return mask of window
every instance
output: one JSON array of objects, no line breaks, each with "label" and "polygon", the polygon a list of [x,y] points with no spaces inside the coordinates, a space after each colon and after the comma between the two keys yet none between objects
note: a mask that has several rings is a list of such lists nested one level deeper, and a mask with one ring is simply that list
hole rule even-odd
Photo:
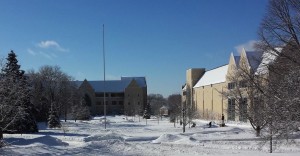
[{"label": "window", "polygon": [[112,101],[112,105],[116,105],[117,103],[117,101]]},{"label": "window", "polygon": [[239,102],[239,120],[245,122],[247,121],[247,98],[242,98],[244,99],[240,99]]},{"label": "window", "polygon": [[236,84],[233,82],[229,83],[228,84],[228,89],[234,89]]},{"label": "window", "polygon": [[100,105],[102,105],[102,103],[103,102],[99,101],[95,104]]},{"label": "window", "polygon": [[244,80],[239,82],[239,87],[242,88],[246,88],[247,86],[247,81]]},{"label": "window", "polygon": [[140,105],[140,102],[139,102],[136,104]]},{"label": "window", "polygon": [[228,120],[230,120],[234,121],[235,119],[235,99],[233,98],[229,98],[228,101]]},{"label": "window", "polygon": [[130,105],[130,102],[128,102],[128,105]]},{"label": "window", "polygon": [[124,102],[123,101],[119,101],[119,105],[124,105]]}]

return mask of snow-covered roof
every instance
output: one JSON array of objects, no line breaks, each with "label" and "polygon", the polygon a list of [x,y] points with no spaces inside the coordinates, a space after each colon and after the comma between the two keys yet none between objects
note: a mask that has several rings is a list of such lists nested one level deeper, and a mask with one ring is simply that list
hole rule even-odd
[{"label": "snow-covered roof", "polygon": [[[261,62],[258,67],[255,74],[260,75],[260,74],[264,74],[268,73],[268,65],[275,61],[276,57],[277,59],[278,54],[276,52],[272,51],[267,51],[269,52],[265,52],[263,53]],[[277,48],[275,49],[279,52],[281,52],[282,48]]]},{"label": "snow-covered roof", "polygon": [[[135,80],[140,87],[145,87],[147,86],[145,77],[121,77],[121,80],[106,80],[104,85],[104,81],[87,81],[93,88],[95,91],[96,92],[109,92],[114,93],[112,92],[119,93],[124,92],[125,88],[130,84],[132,80]],[[83,81],[74,81],[76,85],[80,86],[81,85]],[[105,87],[105,91],[104,89]]]},{"label": "snow-covered roof", "polygon": [[185,91],[186,91],[187,87],[187,85],[185,84],[182,90]]},{"label": "snow-covered roof", "polygon": [[224,65],[224,66],[219,67],[205,72],[205,73],[202,77],[196,84],[193,88],[197,88],[203,86],[225,82],[226,80],[226,76],[228,68],[228,65]]}]

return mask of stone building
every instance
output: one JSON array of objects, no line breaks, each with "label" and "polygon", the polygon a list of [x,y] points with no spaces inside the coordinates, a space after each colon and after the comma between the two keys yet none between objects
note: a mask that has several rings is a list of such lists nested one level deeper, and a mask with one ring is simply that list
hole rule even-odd
[{"label": "stone building", "polygon": [[104,92],[105,90],[106,111],[108,115],[112,115],[123,114],[128,115],[141,114],[146,106],[147,100],[147,85],[145,77],[121,77],[121,80],[110,80],[104,81],[90,81],[86,80],[82,81],[74,81],[82,93],[87,105],[91,107],[90,108],[92,115],[104,115]]},{"label": "stone building", "polygon": [[[252,71],[256,71],[261,63],[262,53],[253,51],[249,51],[243,50],[239,56],[235,56],[231,54],[229,59],[229,63],[225,65],[209,70],[205,70],[205,68],[196,68],[188,69],[186,73],[186,82],[182,89],[182,96],[183,106],[190,108],[200,116],[200,118],[212,120],[220,120],[223,113],[226,120],[241,121],[245,121],[245,117],[240,114],[236,114],[236,110],[237,106],[235,100],[228,96],[224,96],[224,92],[235,88],[236,82],[232,82],[231,78],[236,72],[242,68],[246,70]],[[239,83],[242,87],[243,80],[238,80]],[[243,99],[246,106],[247,104],[247,99]]]}]

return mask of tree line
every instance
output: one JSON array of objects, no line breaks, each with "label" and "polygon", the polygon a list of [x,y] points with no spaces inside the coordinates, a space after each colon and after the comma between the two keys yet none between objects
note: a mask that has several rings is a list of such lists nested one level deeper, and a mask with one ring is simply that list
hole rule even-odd
[{"label": "tree line", "polygon": [[61,126],[60,121],[60,117],[73,119],[90,119],[90,113],[89,109],[86,105],[81,92],[78,89],[72,77],[65,73],[57,66],[49,66],[47,65],[42,67],[37,71],[31,70],[26,73],[25,72],[18,63],[17,56],[13,51],[11,51],[5,61],[1,60],[0,87],[0,147],[4,146],[3,137],[3,133],[31,133],[38,132],[37,122],[46,122],[49,128],[57,128]]}]

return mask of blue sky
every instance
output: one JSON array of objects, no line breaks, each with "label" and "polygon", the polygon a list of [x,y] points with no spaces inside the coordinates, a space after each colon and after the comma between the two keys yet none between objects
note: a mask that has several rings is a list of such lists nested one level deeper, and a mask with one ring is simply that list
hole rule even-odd
[{"label": "blue sky", "polygon": [[228,63],[230,52],[237,53],[238,49],[244,46],[247,49],[251,49],[251,45],[257,40],[257,30],[266,9],[267,0],[134,0],[10,0],[0,0],[0,57],[4,59],[12,48],[16,52],[22,69],[27,70],[32,69],[37,70],[44,65],[58,65],[64,71],[78,80],[103,80],[102,35],[102,25],[105,24],[106,74],[107,79],[118,79],[122,76],[147,76],[148,93],[159,93],[165,96],[175,93],[180,93],[181,87],[185,81],[185,71],[190,68],[202,67],[209,69]]}]

